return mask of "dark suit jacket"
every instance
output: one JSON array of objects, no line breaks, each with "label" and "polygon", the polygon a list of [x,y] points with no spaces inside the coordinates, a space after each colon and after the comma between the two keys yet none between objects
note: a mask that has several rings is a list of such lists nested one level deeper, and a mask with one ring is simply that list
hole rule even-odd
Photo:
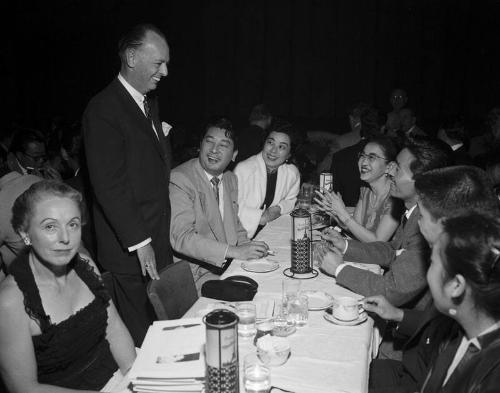
[{"label": "dark suit jacket", "polygon": [[358,153],[363,150],[366,140],[363,139],[354,145],[349,146],[333,154],[330,171],[333,175],[333,188],[336,192],[340,192],[346,206],[356,206],[359,199],[360,187],[367,184],[361,181],[358,166]]},{"label": "dark suit jacket", "polygon": [[168,190],[170,167],[170,150],[168,138],[163,134],[156,99],[150,103],[154,124],[160,140],[155,135],[151,125],[135,101],[117,78],[111,84],[93,98],[89,103],[83,117],[84,140],[88,169],[95,199],[93,205],[97,242],[97,252],[100,263],[107,269],[115,273],[141,274],[140,266],[135,252],[129,253],[127,249],[151,237],[156,256],[158,271],[173,260],[169,242],[169,231],[170,209]]},{"label": "dark suit jacket", "polygon": [[[435,393],[439,392],[448,393],[497,393],[500,389],[500,329],[499,329],[477,338],[481,346],[481,350],[464,365],[459,372],[455,370],[444,387],[440,387],[454,356],[450,358],[439,367],[433,367],[432,372],[442,376],[438,384],[438,388],[432,389],[430,382],[423,390],[424,393]],[[450,346],[457,345],[461,339],[459,336]],[[440,355],[443,356],[444,352]]]},{"label": "dark suit jacket", "polygon": [[387,297],[390,302],[397,306],[405,305],[409,308],[423,309],[430,303],[430,296],[427,290],[426,274],[428,266],[429,248],[427,243],[419,231],[418,223],[419,211],[417,206],[409,218],[404,228],[400,225],[395,234],[392,241],[364,243],[354,240],[349,240],[348,248],[343,260],[355,262],[379,264],[387,270],[384,275],[378,275],[371,272],[350,266],[345,266],[337,277],[337,283],[357,293],[367,296],[382,294]]}]

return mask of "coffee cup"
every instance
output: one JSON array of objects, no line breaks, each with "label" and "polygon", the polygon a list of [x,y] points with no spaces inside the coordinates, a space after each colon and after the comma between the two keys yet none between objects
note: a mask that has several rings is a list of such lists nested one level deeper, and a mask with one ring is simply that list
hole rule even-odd
[{"label": "coffee cup", "polygon": [[358,300],[352,297],[343,296],[345,297],[335,297],[332,307],[332,313],[333,317],[339,320],[344,321],[352,321],[358,319],[360,314],[363,310],[360,305]]}]

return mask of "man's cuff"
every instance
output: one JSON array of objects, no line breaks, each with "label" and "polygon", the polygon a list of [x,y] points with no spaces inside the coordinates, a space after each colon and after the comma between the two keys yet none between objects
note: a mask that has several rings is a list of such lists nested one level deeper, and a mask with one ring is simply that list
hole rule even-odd
[{"label": "man's cuff", "polygon": [[227,258],[227,254],[229,247],[229,243],[226,247],[224,254],[224,260],[228,259]]},{"label": "man's cuff", "polygon": [[147,244],[151,243],[152,239],[151,238],[147,238],[147,239],[135,245],[128,248],[129,253],[130,252],[133,252],[140,248],[141,248],[147,245]]},{"label": "man's cuff", "polygon": [[347,264],[342,263],[344,264],[341,264],[336,268],[335,273],[335,277],[339,277],[338,276],[342,270],[346,265]]},{"label": "man's cuff", "polygon": [[348,248],[348,246],[349,244],[347,239],[345,239],[345,243],[346,243],[343,251],[342,252],[342,253],[344,256],[346,252]]}]

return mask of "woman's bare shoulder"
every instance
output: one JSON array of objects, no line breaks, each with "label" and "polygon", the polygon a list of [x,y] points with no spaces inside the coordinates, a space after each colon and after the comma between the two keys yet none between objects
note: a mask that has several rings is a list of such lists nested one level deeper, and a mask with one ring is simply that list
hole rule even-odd
[{"label": "woman's bare shoulder", "polygon": [[8,275],[0,284],[0,315],[1,313],[3,318],[6,315],[3,313],[13,312],[18,313],[20,309],[24,309],[24,299],[23,295],[16,282],[12,275]]}]

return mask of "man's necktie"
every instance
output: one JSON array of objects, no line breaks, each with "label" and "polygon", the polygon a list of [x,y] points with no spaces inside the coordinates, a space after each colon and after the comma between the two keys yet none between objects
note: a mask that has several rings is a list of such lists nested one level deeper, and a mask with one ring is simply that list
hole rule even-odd
[{"label": "man's necktie", "polygon": [[213,191],[214,191],[217,202],[219,205],[219,184],[220,180],[219,178],[214,176],[215,177],[212,177],[210,181],[212,184]]},{"label": "man's necktie", "polygon": [[401,227],[404,228],[408,220],[407,216],[405,215],[407,214],[403,214],[401,220]]},{"label": "man's necktie", "polygon": [[145,94],[143,103],[144,107],[144,111],[147,118],[151,123],[152,121],[152,117],[151,110],[148,99],[147,94],[146,96]]}]

